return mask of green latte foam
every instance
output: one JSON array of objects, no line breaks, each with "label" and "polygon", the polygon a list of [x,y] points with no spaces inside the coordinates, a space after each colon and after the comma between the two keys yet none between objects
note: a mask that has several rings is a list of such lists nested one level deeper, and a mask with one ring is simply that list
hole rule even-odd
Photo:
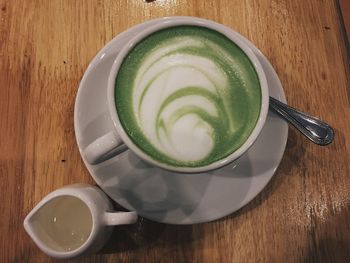
[{"label": "green latte foam", "polygon": [[208,28],[193,26],[179,26],[162,30],[152,34],[137,44],[129,53],[124,60],[116,77],[115,92],[116,107],[121,124],[133,142],[143,151],[156,160],[173,166],[190,167],[195,167],[207,165],[224,158],[240,147],[248,138],[255,126],[260,112],[261,104],[261,92],[259,80],[256,71],[246,54],[236,45],[223,35]]}]

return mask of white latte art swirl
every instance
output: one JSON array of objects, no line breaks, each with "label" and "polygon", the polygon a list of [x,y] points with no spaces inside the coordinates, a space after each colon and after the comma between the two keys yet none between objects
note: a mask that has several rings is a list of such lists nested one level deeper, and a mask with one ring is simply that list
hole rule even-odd
[{"label": "white latte art swirl", "polygon": [[[165,101],[172,95],[189,87],[198,87],[206,91],[214,97],[220,96],[220,89],[227,86],[227,79],[224,73],[209,58],[178,52],[182,47],[205,48],[200,40],[189,37],[178,37],[167,44],[156,49],[146,57],[139,70],[134,85],[134,96],[133,107],[138,122],[144,133],[153,145],[168,156],[181,161],[197,161],[202,159],[210,153],[214,146],[213,129],[207,122],[192,112],[191,108],[198,108],[213,117],[218,117],[218,110],[213,101],[200,94],[184,94],[161,108]],[[230,123],[231,130],[234,125]],[[224,93],[224,88],[221,92]]]},{"label": "white latte art swirl", "polygon": [[220,137],[234,137],[236,132],[242,129],[242,124],[239,120],[239,111],[234,112],[235,106],[232,98],[235,94],[234,89],[240,88],[242,93],[246,92],[251,72],[247,72],[246,66],[242,65],[241,56],[237,60],[234,55],[218,44],[202,35],[176,35],[151,48],[138,63],[131,87],[132,109],[135,122],[149,144],[166,157],[181,163],[192,163],[199,162],[209,156],[225,144]]}]

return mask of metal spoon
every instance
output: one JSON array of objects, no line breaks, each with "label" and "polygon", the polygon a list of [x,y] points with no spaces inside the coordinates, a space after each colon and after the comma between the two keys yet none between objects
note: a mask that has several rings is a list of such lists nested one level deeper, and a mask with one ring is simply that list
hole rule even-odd
[{"label": "metal spoon", "polygon": [[326,123],[314,117],[310,116],[291,107],[285,104],[274,98],[270,97],[270,101],[269,105],[271,109],[290,123],[310,140],[315,143],[322,146],[330,144],[334,138],[334,131],[332,127]]}]

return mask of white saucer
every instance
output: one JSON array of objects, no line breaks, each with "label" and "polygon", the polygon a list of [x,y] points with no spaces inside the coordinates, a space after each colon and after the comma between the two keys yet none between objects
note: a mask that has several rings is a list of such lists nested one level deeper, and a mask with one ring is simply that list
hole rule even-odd
[{"label": "white saucer", "polygon": [[[124,207],[130,210],[136,210],[141,216],[158,222],[176,224],[191,224],[211,221],[225,216],[241,208],[254,198],[266,185],[272,177],[280,162],[286,146],[288,131],[288,125],[273,113],[269,113],[267,121],[260,136],[250,150],[235,163],[210,173],[194,174],[174,174],[152,166],[142,161],[129,150],[99,165],[90,165],[83,158],[85,165],[96,182],[111,198]],[[109,117],[106,99],[108,75],[112,64],[119,50],[134,34],[159,21],[158,19],[135,26],[116,37],[101,50],[91,62],[80,84],[75,104],[74,121],[75,132],[78,145],[80,151],[95,139],[113,129],[113,125]],[[284,102],[286,101],[283,89],[277,74],[265,56],[251,43],[246,40],[259,59],[266,73],[270,91],[270,95]],[[161,18],[165,19],[177,19],[175,18]]]}]

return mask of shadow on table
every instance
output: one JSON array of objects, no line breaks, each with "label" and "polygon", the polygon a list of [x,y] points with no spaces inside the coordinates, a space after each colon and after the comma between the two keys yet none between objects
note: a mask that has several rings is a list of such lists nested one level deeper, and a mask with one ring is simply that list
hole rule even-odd
[{"label": "shadow on table", "polygon": [[309,247],[307,252],[303,259],[299,262],[311,263],[315,262],[319,263],[338,262],[349,262],[350,256],[350,228],[349,224],[350,210],[350,206],[345,207],[338,213],[329,217],[327,222],[323,224],[319,224],[313,223],[312,228],[308,231]]},{"label": "shadow on table", "polygon": [[[162,241],[162,245],[175,245],[180,242],[183,244],[188,242],[192,242],[194,238],[201,238],[198,234],[198,230],[195,235],[192,234],[194,226],[188,225],[179,226],[173,225],[168,225],[154,222],[140,217],[139,220],[135,225],[122,226],[116,227],[108,243],[100,253],[105,254],[115,253],[123,251],[131,251],[143,247],[149,247]],[[267,187],[249,205],[235,213],[221,220],[227,220],[233,217],[239,216],[248,212],[258,206],[272,194],[282,182],[284,177],[289,174],[293,174],[295,163],[299,163],[300,159],[303,157],[305,150],[304,142],[300,142],[296,131],[290,131],[285,154],[277,173]],[[116,205],[116,210],[124,210],[123,208]]]},{"label": "shadow on table", "polygon": [[[195,231],[195,226],[187,225],[180,226],[157,223],[140,217],[139,221],[134,225],[116,227],[109,241],[100,254],[108,254],[129,251],[150,247],[160,244],[163,246],[182,245],[187,243],[191,243],[198,239],[201,239],[204,231]],[[305,157],[306,148],[309,142],[294,129],[290,129],[285,154],[278,169],[267,187],[252,201],[248,205],[231,215],[216,221],[223,221],[238,217],[247,213],[259,206],[269,198],[276,191],[286,178],[286,176],[291,176],[295,175],[296,170],[303,175],[307,175],[307,162],[303,161]],[[317,243],[310,241],[313,246],[309,248],[309,252],[305,257],[305,262],[343,262],[342,259],[348,259],[350,256],[350,239],[337,239],[332,236],[327,235],[326,228],[336,227],[331,223],[330,223],[317,232],[322,232],[322,236],[315,237],[315,231],[311,231],[310,238],[316,240],[320,240]],[[333,223],[346,225],[347,224],[344,212]],[[334,148],[342,147],[340,145],[334,145],[330,151]],[[124,210],[120,207],[116,207],[117,210]]]},{"label": "shadow on table", "polygon": [[168,225],[151,221],[140,217],[137,223],[133,225],[115,227],[112,235],[106,246],[101,250],[99,254],[109,254],[136,250],[139,248],[144,248],[151,247],[161,242],[162,246],[174,246],[186,244],[195,241],[193,240],[201,237],[197,234],[195,238],[192,234],[193,230],[191,225],[185,225],[181,226],[173,225]]},{"label": "shadow on table", "polygon": [[338,263],[345,262],[349,262],[350,256],[350,240],[340,240],[332,238],[322,238],[318,241],[316,246],[310,249],[308,253],[305,257],[301,262],[310,263],[319,263],[340,262]]}]

